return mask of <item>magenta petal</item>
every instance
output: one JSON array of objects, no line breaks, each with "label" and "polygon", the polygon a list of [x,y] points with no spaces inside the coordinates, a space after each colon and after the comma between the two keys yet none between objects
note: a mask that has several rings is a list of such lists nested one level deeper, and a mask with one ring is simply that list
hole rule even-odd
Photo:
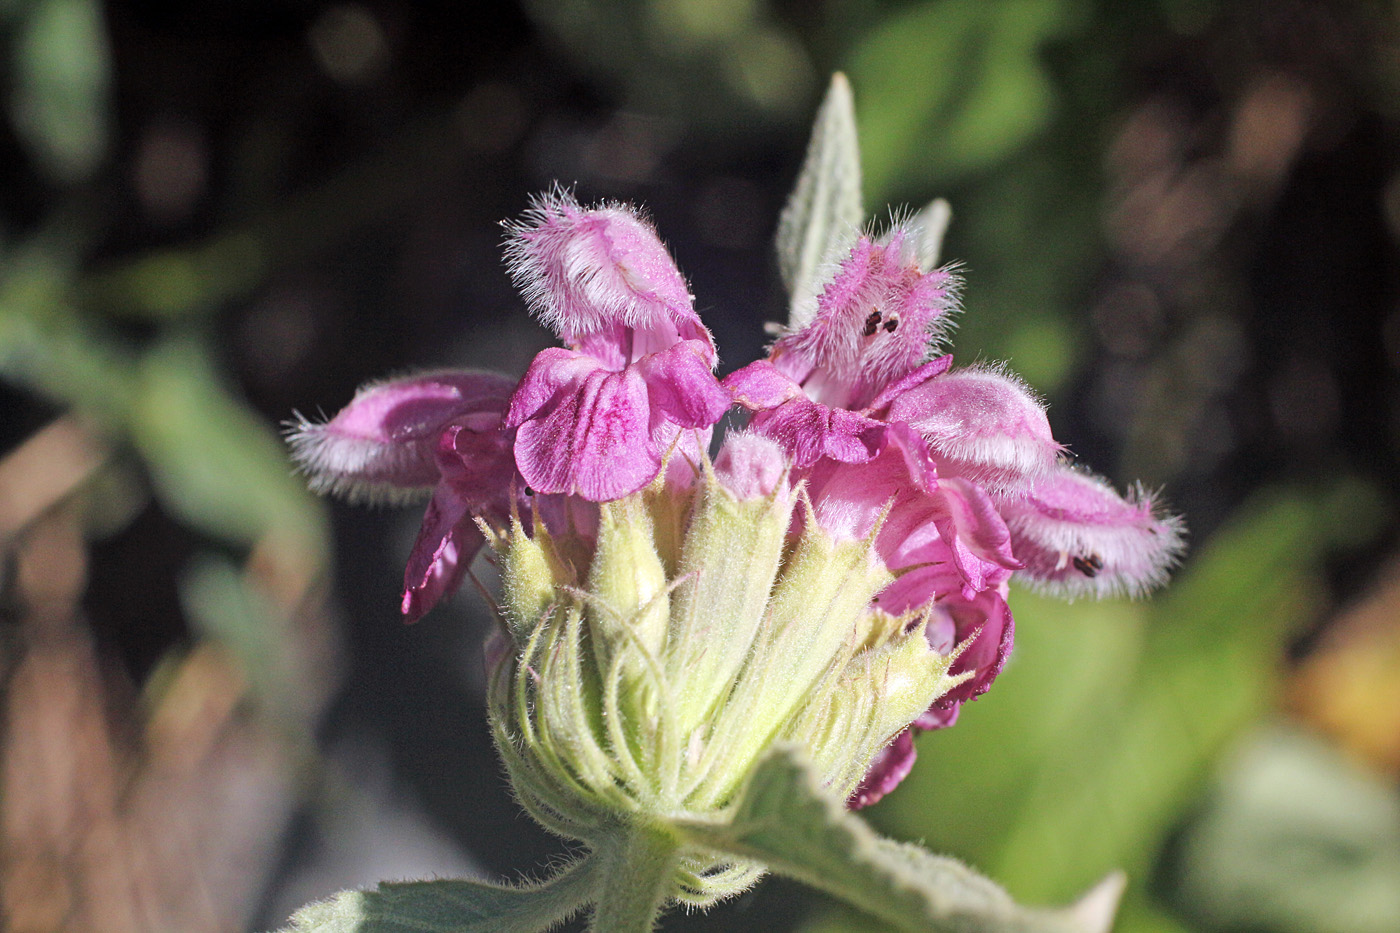
[{"label": "magenta petal", "polygon": [[[950,668],[950,674],[957,675],[969,672],[972,676],[935,701],[930,711],[947,710],[985,693],[1004,666],[1014,646],[1014,620],[1001,591],[993,589],[976,594],[971,600],[953,594],[935,604],[929,630],[931,645],[934,640],[935,622],[951,626],[959,654]],[[927,729],[922,718],[915,724]]]},{"label": "magenta petal", "polygon": [[443,427],[457,417],[475,412],[501,412],[514,386],[509,379],[489,372],[443,371],[367,385],[358,390],[351,402],[328,422],[318,424],[301,419],[288,434],[293,457],[307,475],[312,490],[343,495],[355,500],[380,500],[431,487],[440,479],[434,452]]},{"label": "magenta petal", "polygon": [[753,429],[778,441],[789,454],[794,465],[799,468],[810,467],[823,457],[846,463],[857,463],[869,460],[877,454],[882,445],[886,428],[884,424],[857,413],[812,402],[804,398],[794,398],[770,411],[760,412],[751,423]]},{"label": "magenta petal", "polygon": [[871,401],[866,409],[868,413],[877,414],[888,407],[893,400],[927,381],[943,374],[951,368],[953,357],[949,355],[943,355],[921,365],[898,380],[888,385]]},{"label": "magenta petal", "polygon": [[426,613],[444,596],[454,592],[485,539],[475,520],[478,516],[498,525],[506,523],[510,513],[510,492],[516,478],[509,434],[501,429],[499,414],[477,413],[459,418],[442,431],[435,456],[442,477],[429,503],[406,568],[402,610],[406,622],[413,622]]},{"label": "magenta petal", "polygon": [[485,540],[469,512],[467,503],[450,484],[444,483],[438,488],[428,506],[405,571],[405,585],[401,609],[406,623],[415,622],[430,610],[443,596],[455,591],[475,555]]},{"label": "magenta petal", "polygon": [[926,380],[891,400],[889,420],[906,422],[925,438],[939,459],[943,476],[954,472],[994,489],[1019,489],[1054,467],[1062,447],[1054,439],[1042,405],[1020,381],[996,370],[972,368]]},{"label": "magenta petal", "polygon": [[[901,494],[891,504],[877,544],[885,564],[895,571],[923,564],[940,564],[956,571],[967,596],[1004,581],[1019,565],[1012,553],[1009,533],[992,499],[978,486],[960,478],[938,478],[925,442],[906,425],[900,422],[889,426],[888,447],[877,462],[882,470],[850,471],[847,481],[859,496],[892,487]],[[896,583],[895,593],[906,592],[909,582]],[[823,489],[823,495],[833,495],[835,490]],[[920,603],[911,601],[905,608],[914,608]]]},{"label": "magenta petal", "polygon": [[1164,582],[1183,549],[1183,523],[1179,517],[1158,515],[1151,498],[1139,487],[1125,500],[1105,480],[1079,469],[1060,467],[1034,484],[1024,495],[1003,498],[999,507],[1011,534],[1013,550],[1024,565],[1021,576],[1052,591],[1069,597],[1088,595],[1099,597],[1124,594],[1135,597]]},{"label": "magenta petal", "polygon": [[870,533],[877,521],[885,517],[877,543],[881,558],[893,571],[924,561],[922,557],[904,561],[903,549],[939,539],[931,521],[938,508],[928,491],[938,486],[921,440],[904,425],[888,425],[883,449],[865,462],[842,463],[829,460],[819,463],[806,478],[820,526],[839,540],[858,539]]},{"label": "magenta petal", "polygon": [[[645,486],[660,470],[661,458],[651,441],[650,408],[646,383],[633,366],[615,373],[597,366],[578,379],[582,367],[572,360],[559,366],[559,375],[572,375],[518,428],[515,445],[516,467],[535,492],[577,495],[593,502],[618,499]],[[553,381],[542,376],[520,408],[524,411],[538,400],[540,386]],[[517,410],[513,400],[509,421],[514,421]]]},{"label": "magenta petal", "polygon": [[913,740],[912,729],[905,729],[874,757],[861,783],[846,802],[847,808],[853,810],[861,809],[877,802],[896,787],[911,771],[917,756]]},{"label": "magenta petal", "polygon": [[692,428],[713,426],[732,405],[731,395],[714,376],[707,361],[702,356],[703,347],[694,341],[682,341],[665,350],[645,356],[635,364],[635,369],[647,385],[650,403],[676,425]]},{"label": "magenta petal", "polygon": [[723,380],[723,385],[732,393],[735,402],[753,411],[772,409],[792,399],[804,397],[801,387],[767,360],[759,360],[732,373]]},{"label": "magenta petal", "polygon": [[936,498],[940,506],[934,521],[943,539],[950,544],[952,560],[972,591],[979,591],[1005,578],[1007,571],[1020,569],[1021,565],[1015,556],[1009,531],[991,498],[977,486],[964,480],[955,477],[940,479]]}]

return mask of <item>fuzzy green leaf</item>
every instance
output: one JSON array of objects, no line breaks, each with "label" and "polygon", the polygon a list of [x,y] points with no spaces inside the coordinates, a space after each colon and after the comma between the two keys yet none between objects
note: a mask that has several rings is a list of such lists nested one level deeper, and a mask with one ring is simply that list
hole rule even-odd
[{"label": "fuzzy green leaf", "polygon": [[791,299],[789,326],[796,328],[808,322],[815,311],[822,267],[853,241],[864,219],[861,192],[861,170],[852,91],[844,75],[836,74],[816,118],[810,144],[794,191],[784,209],[777,229],[777,246],[780,272]]},{"label": "fuzzy green leaf", "polygon": [[470,880],[443,880],[380,884],[375,891],[344,891],[328,899],[308,905],[297,912],[281,933],[532,933],[550,928],[576,913],[592,900],[596,880],[595,861],[586,857],[569,865],[545,882],[536,885],[510,886]]},{"label": "fuzzy green leaf", "polygon": [[1015,903],[999,886],[953,859],[934,855],[918,846],[884,839],[817,786],[809,770],[793,750],[780,750],[759,767],[727,824],[689,824],[681,828],[695,844],[711,847],[765,863],[773,872],[802,881],[900,928],[913,931],[951,931],[955,933],[1102,933],[1109,928],[1122,884],[1121,876],[1111,876],[1073,907],[1059,910],[1025,908]]}]

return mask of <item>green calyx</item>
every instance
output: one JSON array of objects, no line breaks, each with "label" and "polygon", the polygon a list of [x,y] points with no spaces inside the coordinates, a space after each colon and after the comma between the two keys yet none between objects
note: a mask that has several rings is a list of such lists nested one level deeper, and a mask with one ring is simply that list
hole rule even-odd
[{"label": "green calyx", "polygon": [[[532,534],[517,520],[493,541],[504,577],[502,613],[514,648],[494,673],[489,704],[496,740],[522,803],[547,828],[600,849],[626,833],[716,817],[729,807],[774,745],[804,748],[821,781],[842,798],[854,791],[876,753],[955,682],[947,673],[951,660],[929,649],[920,620],[872,610],[870,601],[892,578],[873,553],[873,539],[837,542],[820,529],[802,493],[783,484],[768,497],[740,500],[723,487],[706,462],[691,488],[668,487],[662,479],[640,493],[600,506],[597,534],[551,533],[536,516]],[[758,877],[763,867],[701,850],[682,850],[670,873],[668,899],[702,905],[745,888]],[[793,510],[804,507],[800,534],[793,534]]]}]

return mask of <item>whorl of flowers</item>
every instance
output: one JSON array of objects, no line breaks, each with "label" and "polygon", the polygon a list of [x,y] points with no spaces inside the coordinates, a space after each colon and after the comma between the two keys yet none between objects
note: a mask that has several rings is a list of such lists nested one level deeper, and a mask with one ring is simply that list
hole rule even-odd
[{"label": "whorl of flowers", "polygon": [[[799,186],[779,227],[779,251],[793,309],[765,358],[718,379],[715,349],[682,276],[650,224],[626,204],[585,207],[561,189],[546,194],[509,230],[505,254],[527,304],[565,345],[542,351],[519,381],[479,372],[437,372],[368,385],[329,422],[296,424],[289,441],[315,489],[367,499],[431,493],[422,529],[409,557],[402,608],[414,622],[457,586],[475,554],[489,542],[503,573],[502,628],[488,653],[493,665],[492,714],[498,740],[520,797],[546,825],[583,840],[617,814],[704,813],[725,806],[763,751],[778,741],[803,745],[825,782],[857,808],[876,801],[906,776],[914,760],[913,732],[950,726],[964,703],[989,689],[1013,647],[1013,621],[1005,599],[1012,578],[1067,597],[1139,594],[1161,582],[1181,551],[1181,526],[1139,489],[1127,497],[1067,457],[1051,433],[1042,401],[1002,366],[957,367],[941,350],[959,305],[959,276],[936,265],[947,208],[939,202],[877,235],[863,230],[855,156],[832,165],[850,100],[840,84],[822,112]],[[681,888],[696,903],[727,892],[753,876],[753,866],[708,863],[696,853]],[[713,427],[734,410],[749,417],[710,454]]]}]

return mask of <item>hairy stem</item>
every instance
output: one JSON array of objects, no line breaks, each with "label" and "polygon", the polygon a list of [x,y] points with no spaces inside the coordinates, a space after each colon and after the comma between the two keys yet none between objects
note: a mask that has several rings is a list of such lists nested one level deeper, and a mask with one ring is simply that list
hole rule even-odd
[{"label": "hairy stem", "polygon": [[606,849],[598,851],[603,863],[605,872],[597,891],[597,902],[590,927],[591,933],[651,933],[666,900],[673,891],[675,870],[679,859],[678,839],[665,827],[644,824],[623,828]]}]

